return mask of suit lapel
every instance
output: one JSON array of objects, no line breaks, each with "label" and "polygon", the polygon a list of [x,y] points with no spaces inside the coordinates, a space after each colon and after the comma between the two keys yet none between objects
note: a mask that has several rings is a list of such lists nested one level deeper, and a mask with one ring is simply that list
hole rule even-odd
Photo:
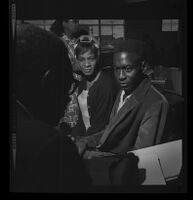
[{"label": "suit lapel", "polygon": [[125,115],[133,109],[138,103],[138,101],[134,98],[136,97],[132,96],[128,99],[126,100],[125,104],[121,107],[119,111],[117,113],[117,109],[119,104],[120,94],[117,99],[119,100],[117,101],[116,102],[116,103],[113,109],[113,116],[110,117],[112,117],[108,126],[105,130],[105,131],[100,140],[99,145],[102,145],[106,140],[112,131],[120,122],[125,116]]},{"label": "suit lapel", "polygon": [[118,94],[115,102],[110,116],[110,123],[112,119],[113,121],[113,119],[116,115],[117,113],[117,109],[119,105],[120,98],[122,91],[120,91],[119,94]]},{"label": "suit lapel", "polygon": [[127,99],[125,103],[124,104],[117,113],[114,117],[116,122],[115,125],[123,118],[124,118],[125,115],[129,112],[136,106],[138,102],[133,95],[128,99]]},{"label": "suit lapel", "polygon": [[[118,105],[116,106],[116,110],[113,118],[112,119],[112,123],[110,123],[111,129],[110,127],[110,131],[124,118],[126,114],[132,110],[138,103],[138,102],[133,95],[128,99],[126,100],[125,104],[121,107],[119,111],[117,112]],[[119,103],[120,102],[116,103],[119,104]]]}]

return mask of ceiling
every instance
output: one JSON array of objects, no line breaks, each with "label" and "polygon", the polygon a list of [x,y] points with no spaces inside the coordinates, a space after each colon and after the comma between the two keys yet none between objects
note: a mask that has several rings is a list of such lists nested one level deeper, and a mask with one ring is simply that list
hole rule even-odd
[{"label": "ceiling", "polygon": [[38,1],[31,1],[21,0],[16,2],[17,18],[24,19],[54,19],[59,17],[64,18],[74,18],[85,19],[83,18],[92,19],[96,19],[100,18],[107,19],[144,19],[167,18],[181,18],[185,13],[185,6],[186,0],[106,0],[102,1],[98,0],[76,0],[50,1],[46,0]]}]

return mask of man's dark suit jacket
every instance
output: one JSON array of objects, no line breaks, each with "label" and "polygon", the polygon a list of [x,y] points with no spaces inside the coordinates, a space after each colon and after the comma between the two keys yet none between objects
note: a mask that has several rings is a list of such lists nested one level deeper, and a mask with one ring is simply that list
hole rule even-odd
[{"label": "man's dark suit jacket", "polygon": [[54,193],[61,192],[73,192],[78,191],[83,189],[91,183],[84,164],[82,159],[81,159],[75,146],[70,139],[62,135],[43,122],[35,120],[32,116],[30,116],[20,107],[18,107],[17,122],[17,128],[16,145],[17,149],[16,154],[16,165],[15,172],[13,178],[13,192],[43,192],[45,193],[50,192]]},{"label": "man's dark suit jacket", "polygon": [[159,143],[161,139],[165,124],[167,113],[168,107],[168,103],[165,97],[156,89],[152,86],[150,80],[146,77],[135,90],[130,98],[126,100],[125,104],[124,104],[117,113],[117,109],[119,104],[121,92],[117,97],[113,108],[111,114],[109,123],[100,139],[99,144],[101,151],[106,151],[116,153],[122,153],[127,152],[131,150],[138,149],[154,145]]}]

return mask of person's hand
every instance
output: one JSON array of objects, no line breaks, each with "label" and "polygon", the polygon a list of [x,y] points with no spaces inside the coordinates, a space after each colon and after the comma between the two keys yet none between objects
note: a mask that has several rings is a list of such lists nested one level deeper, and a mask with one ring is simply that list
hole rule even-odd
[{"label": "person's hand", "polygon": [[91,150],[96,150],[96,145],[97,145],[100,138],[103,132],[99,132],[90,136],[77,136],[76,138],[76,142],[75,142],[77,147],[79,151],[79,154],[82,155],[84,154],[86,150],[93,151]]},{"label": "person's hand", "polygon": [[84,138],[82,138],[77,141],[75,143],[78,149],[79,155],[81,155],[82,156],[86,150],[88,141]]}]

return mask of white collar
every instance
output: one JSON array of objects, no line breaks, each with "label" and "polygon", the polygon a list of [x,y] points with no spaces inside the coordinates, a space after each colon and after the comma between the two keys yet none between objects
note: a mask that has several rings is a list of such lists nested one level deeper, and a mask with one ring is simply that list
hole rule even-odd
[{"label": "white collar", "polygon": [[[123,100],[123,97],[125,93],[125,91],[123,89],[120,97],[122,103]],[[124,100],[124,101],[132,96],[132,92],[131,94],[127,95],[125,99]]]},{"label": "white collar", "polygon": [[101,73],[101,71],[99,71],[97,75],[93,81],[89,82],[89,84],[87,85],[89,85],[87,89],[88,90],[91,88],[95,81],[96,82],[97,81]]}]

